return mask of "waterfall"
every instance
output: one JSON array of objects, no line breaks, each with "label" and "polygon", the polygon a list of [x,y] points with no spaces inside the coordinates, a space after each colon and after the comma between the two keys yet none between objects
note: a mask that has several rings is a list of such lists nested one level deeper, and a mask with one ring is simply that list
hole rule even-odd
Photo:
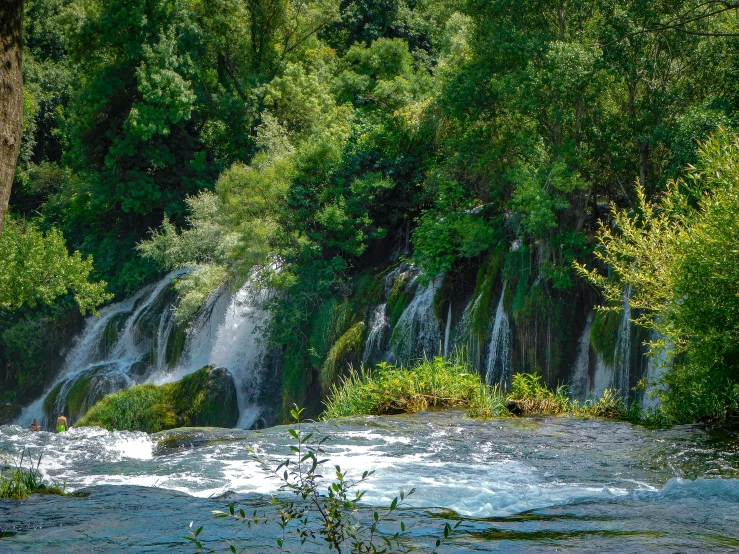
[{"label": "waterfall", "polygon": [[388,342],[390,327],[386,312],[387,308],[386,302],[375,307],[370,317],[369,333],[365,345],[362,362],[364,366],[373,365],[381,361],[387,361]]},{"label": "waterfall", "polygon": [[510,324],[508,316],[505,312],[504,305],[506,282],[504,282],[496,311],[491,338],[489,353],[486,365],[486,380],[490,385],[500,384],[506,387],[511,377],[512,372],[511,361],[511,347]]},{"label": "waterfall", "polygon": [[[230,371],[235,382],[240,414],[238,427],[250,427],[261,413],[258,403],[262,371],[268,348],[262,337],[262,330],[269,320],[269,314],[262,309],[266,293],[258,292],[250,282],[234,293],[225,288],[212,297],[187,330],[183,354],[174,368],[170,368],[167,359],[167,347],[174,324],[174,297],[170,284],[184,271],[172,272],[157,283],[144,288],[131,298],[102,308],[98,317],[90,317],[67,357],[58,378],[42,397],[24,410],[17,423],[26,427],[35,418],[41,419],[45,406],[49,412],[47,419],[53,419],[54,414],[73,410],[72,418],[79,418],[95,402],[105,395],[141,382],[165,383],[174,381],[207,365],[223,366]],[[70,400],[70,391],[74,392],[74,404]],[[45,402],[50,394],[57,395]]]},{"label": "waterfall", "polygon": [[[129,299],[104,307],[97,316],[88,316],[84,328],[66,357],[58,378],[38,400],[24,409],[18,420],[19,425],[28,426],[35,417],[41,419],[45,400],[50,393],[59,387],[52,411],[59,413],[65,410],[68,393],[79,377],[92,381],[87,395],[89,400],[131,385],[136,379],[131,377],[140,371],[140,365],[150,352],[151,346],[142,337],[136,325],[157,302],[163,301],[163,294],[174,279],[184,273],[179,271],[171,273],[157,283],[142,289]],[[125,323],[122,330],[118,330],[120,323]],[[109,347],[108,342],[114,343]]]},{"label": "waterfall", "polygon": [[400,317],[393,331],[391,342],[392,351],[394,358],[402,363],[406,363],[424,356],[433,356],[439,353],[441,345],[441,334],[438,322],[433,307],[435,297],[443,282],[443,276],[433,280],[426,286],[416,283],[418,277],[414,278],[410,285],[416,285],[415,295]]},{"label": "waterfall", "polygon": [[631,308],[630,304],[631,288],[629,285],[624,291],[623,296],[621,320],[619,327],[614,356],[615,367],[614,376],[613,387],[619,390],[622,396],[628,400],[630,389],[631,342]]},{"label": "waterfall", "polygon": [[239,409],[238,428],[250,428],[261,414],[258,404],[262,372],[268,351],[268,346],[262,332],[269,319],[269,313],[262,309],[267,293],[256,290],[252,282],[248,282],[234,294],[226,288],[222,289],[190,327],[181,361],[174,370],[159,372],[154,379],[159,384],[177,380],[190,373],[207,365],[214,365],[228,369],[234,377]]},{"label": "waterfall", "polygon": [[589,373],[590,361],[590,337],[594,313],[590,312],[587,317],[583,331],[578,342],[578,348],[577,355],[571,373],[570,390],[570,394],[573,399],[581,400],[585,400],[589,397],[590,383],[590,377]]},{"label": "waterfall", "polygon": [[156,363],[156,371],[163,371],[168,367],[167,356],[167,343],[173,327],[174,321],[174,305],[166,307],[160,318],[160,323],[157,332],[157,338],[156,342],[157,346],[156,352],[157,356]]}]

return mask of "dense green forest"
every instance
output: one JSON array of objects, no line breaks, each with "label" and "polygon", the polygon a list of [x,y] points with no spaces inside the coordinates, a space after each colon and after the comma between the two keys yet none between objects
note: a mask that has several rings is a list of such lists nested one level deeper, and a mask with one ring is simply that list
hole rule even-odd
[{"label": "dense green forest", "polygon": [[328,300],[371,292],[362,272],[399,252],[430,277],[488,263],[510,271],[527,260],[536,260],[538,276],[548,291],[564,291],[596,282],[615,306],[628,285],[644,326],[655,326],[677,348],[669,380],[674,420],[691,420],[739,413],[739,254],[739,148],[733,140],[739,106],[739,12],[733,3],[688,0],[26,0],[24,30],[24,136],[10,204],[11,216],[0,244],[0,365],[9,368],[2,390],[5,402],[37,396],[85,314],[112,297],[122,298],[171,269],[188,265],[191,273],[177,281],[179,322],[188,321],[217,287],[250,279],[272,289],[270,337],[284,352],[285,402],[305,400],[304,369],[332,346],[296,329],[314,328]]}]

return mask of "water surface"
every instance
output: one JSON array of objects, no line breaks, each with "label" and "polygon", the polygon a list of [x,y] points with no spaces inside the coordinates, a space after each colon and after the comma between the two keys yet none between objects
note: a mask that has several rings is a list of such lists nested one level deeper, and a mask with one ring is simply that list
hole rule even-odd
[{"label": "water surface", "polygon": [[[329,434],[328,458],[357,476],[366,469],[377,470],[365,488],[367,506],[386,506],[401,488],[417,490],[401,517],[414,526],[409,539],[421,545],[430,544],[446,518],[463,518],[459,534],[445,547],[448,552],[482,551],[525,552],[568,550],[575,552],[729,552],[739,548],[739,442],[733,429],[690,426],[654,431],[619,422],[571,418],[531,418],[476,422],[456,412],[433,412],[408,416],[359,418],[315,425],[318,434]],[[43,452],[41,468],[46,480],[66,483],[68,489],[89,492],[86,498],[35,497],[25,502],[0,501],[0,529],[8,535],[0,540],[0,551],[54,552],[133,550],[151,552],[172,548],[189,551],[182,540],[191,519],[206,525],[205,537],[222,551],[228,536],[261,552],[273,545],[277,530],[268,526],[251,531],[236,522],[210,519],[210,510],[223,508],[232,499],[257,507],[276,491],[277,483],[268,477],[247,451],[247,445],[277,461],[287,454],[290,442],[285,426],[258,431],[212,429],[178,430],[150,436],[144,433],[110,432],[95,428],[73,429],[65,434],[32,433],[14,426],[0,428],[0,451],[19,453],[24,447]]]}]

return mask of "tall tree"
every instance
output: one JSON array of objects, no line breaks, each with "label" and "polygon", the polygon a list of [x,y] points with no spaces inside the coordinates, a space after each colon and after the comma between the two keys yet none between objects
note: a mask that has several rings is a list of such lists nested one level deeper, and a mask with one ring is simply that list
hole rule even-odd
[{"label": "tall tree", "polygon": [[24,0],[3,0],[0,10],[0,230],[1,232],[8,204],[21,140],[23,117],[22,40],[22,23],[24,7]]}]

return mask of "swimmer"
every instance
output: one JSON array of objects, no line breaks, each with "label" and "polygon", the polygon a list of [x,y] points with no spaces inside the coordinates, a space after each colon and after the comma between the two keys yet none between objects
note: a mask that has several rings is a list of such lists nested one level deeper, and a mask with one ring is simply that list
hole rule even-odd
[{"label": "swimmer", "polygon": [[39,432],[41,431],[41,427],[37,419],[33,419],[33,422],[31,426],[31,430],[34,432]]},{"label": "swimmer", "polygon": [[56,422],[57,426],[57,430],[60,434],[61,433],[66,431],[68,427],[68,422],[66,417],[62,414],[61,413],[58,417]]}]

